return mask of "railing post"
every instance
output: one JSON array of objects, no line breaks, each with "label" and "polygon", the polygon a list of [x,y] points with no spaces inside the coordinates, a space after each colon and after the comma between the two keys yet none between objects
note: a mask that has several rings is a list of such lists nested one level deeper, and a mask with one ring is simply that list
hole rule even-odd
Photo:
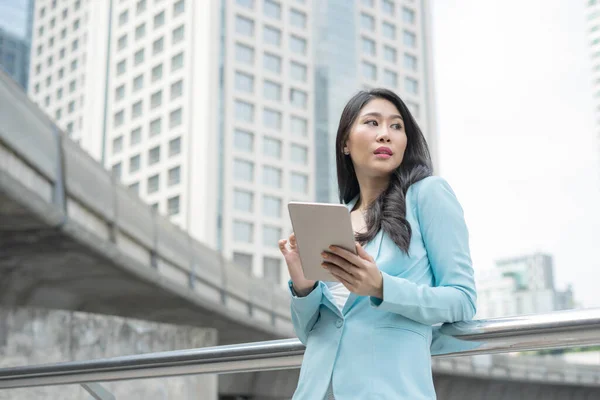
[{"label": "railing post", "polygon": [[116,400],[116,397],[101,385],[98,383],[92,382],[90,383],[82,383],[81,385],[94,399],[99,400]]}]

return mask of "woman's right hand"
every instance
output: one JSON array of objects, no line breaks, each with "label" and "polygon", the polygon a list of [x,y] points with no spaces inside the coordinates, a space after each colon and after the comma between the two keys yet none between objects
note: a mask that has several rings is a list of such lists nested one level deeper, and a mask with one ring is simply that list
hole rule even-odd
[{"label": "woman's right hand", "polygon": [[294,232],[289,236],[289,240],[283,239],[278,242],[280,251],[283,255],[287,265],[289,274],[292,281],[294,290],[298,295],[299,297],[303,297],[309,294],[312,290],[316,282],[317,281],[305,279],[298,250]]}]

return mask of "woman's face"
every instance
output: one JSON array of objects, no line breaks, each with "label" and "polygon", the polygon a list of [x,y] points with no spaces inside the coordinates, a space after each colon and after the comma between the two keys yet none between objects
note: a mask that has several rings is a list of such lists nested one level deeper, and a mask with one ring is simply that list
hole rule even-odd
[{"label": "woman's face", "polygon": [[351,157],[357,176],[374,177],[388,176],[401,164],[407,144],[407,137],[404,126],[404,122],[397,108],[390,102],[384,99],[378,98],[372,100],[363,107],[354,123],[350,129],[350,133],[343,149]]}]

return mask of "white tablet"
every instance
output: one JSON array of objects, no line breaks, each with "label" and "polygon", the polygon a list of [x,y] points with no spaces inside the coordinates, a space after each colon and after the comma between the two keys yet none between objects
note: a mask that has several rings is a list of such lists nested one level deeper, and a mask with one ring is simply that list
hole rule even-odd
[{"label": "white tablet", "polygon": [[294,233],[296,237],[299,254],[306,279],[325,281],[339,281],[321,266],[322,261],[321,252],[328,249],[330,245],[340,246],[356,254],[355,240],[349,211],[345,205],[339,204],[296,202],[289,202],[288,207]]}]

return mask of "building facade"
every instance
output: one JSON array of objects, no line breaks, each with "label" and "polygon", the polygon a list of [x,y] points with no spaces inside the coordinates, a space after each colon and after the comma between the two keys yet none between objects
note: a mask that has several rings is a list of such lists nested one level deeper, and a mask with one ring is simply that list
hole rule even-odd
[{"label": "building facade", "polygon": [[33,9],[34,5],[33,0],[5,0],[0,2],[0,68],[4,69],[20,86],[26,90],[28,86],[30,52],[31,38],[33,19]]},{"label": "building facade", "polygon": [[233,259],[240,267],[259,276],[284,284],[288,276],[276,243],[292,231],[286,206],[289,201],[338,201],[335,173],[334,135],[344,102],[361,87],[387,86],[402,95],[420,123],[432,147],[436,148],[427,1],[393,0],[322,1],[300,0],[71,0],[67,1],[37,0],[35,9],[30,96],[81,146],[113,172],[114,177],[194,237]]},{"label": "building facade", "polygon": [[586,11],[586,27],[587,37],[589,45],[592,71],[592,79],[594,102],[594,115],[596,119],[597,128],[596,132],[598,143],[598,149],[600,152],[600,67],[600,0],[585,0],[587,4]]}]

